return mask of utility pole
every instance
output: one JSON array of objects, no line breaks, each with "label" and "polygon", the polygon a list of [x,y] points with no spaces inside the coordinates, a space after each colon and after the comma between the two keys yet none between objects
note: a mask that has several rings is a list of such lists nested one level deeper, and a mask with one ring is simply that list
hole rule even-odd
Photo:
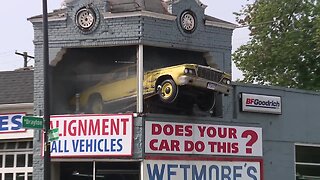
[{"label": "utility pole", "polygon": [[26,52],[20,53],[16,51],[15,54],[18,55],[23,56],[24,60],[24,67],[27,67],[28,59],[29,58],[35,59],[34,58],[34,57],[27,54],[29,53]]},{"label": "utility pole", "polygon": [[43,95],[44,101],[44,124],[45,128],[44,133],[44,180],[51,180],[51,165],[50,142],[48,136],[50,129],[50,99],[49,93],[50,87],[49,78],[49,74],[48,70],[49,66],[49,52],[48,31],[48,23],[47,4],[47,0],[42,0],[43,10],[42,19],[43,17],[43,23],[42,21],[43,27],[43,62],[44,84],[44,97]]}]

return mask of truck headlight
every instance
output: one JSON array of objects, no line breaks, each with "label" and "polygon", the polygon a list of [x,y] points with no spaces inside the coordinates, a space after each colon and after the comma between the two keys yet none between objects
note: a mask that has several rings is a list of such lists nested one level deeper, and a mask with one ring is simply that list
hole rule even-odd
[{"label": "truck headlight", "polygon": [[194,69],[186,68],[184,70],[184,74],[195,75],[195,70]]},{"label": "truck headlight", "polygon": [[231,84],[231,80],[227,79],[224,78],[223,80],[223,84],[224,82],[225,84],[230,85]]}]

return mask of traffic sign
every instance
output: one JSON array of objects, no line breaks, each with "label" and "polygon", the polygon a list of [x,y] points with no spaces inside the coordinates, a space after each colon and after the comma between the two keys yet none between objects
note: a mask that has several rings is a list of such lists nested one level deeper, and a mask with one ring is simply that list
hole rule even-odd
[{"label": "traffic sign", "polygon": [[43,118],[39,117],[29,116],[23,116],[23,121],[22,125],[24,128],[39,129],[43,129],[43,120],[44,122]]},{"label": "traffic sign", "polygon": [[49,132],[48,137],[50,142],[51,141],[58,140],[59,138],[59,129],[57,128],[53,128],[55,129],[50,129]]}]

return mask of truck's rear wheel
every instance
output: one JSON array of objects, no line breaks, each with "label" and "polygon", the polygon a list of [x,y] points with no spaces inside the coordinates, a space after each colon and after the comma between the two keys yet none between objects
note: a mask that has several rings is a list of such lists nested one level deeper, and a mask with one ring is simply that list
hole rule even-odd
[{"label": "truck's rear wheel", "polygon": [[96,94],[96,95],[91,96],[89,100],[89,102],[87,108],[87,112],[90,113],[95,114],[99,114],[103,113],[103,101],[100,95]]},{"label": "truck's rear wheel", "polygon": [[201,95],[197,98],[196,102],[198,107],[201,111],[208,111],[214,108],[216,99],[216,93],[209,93]]}]

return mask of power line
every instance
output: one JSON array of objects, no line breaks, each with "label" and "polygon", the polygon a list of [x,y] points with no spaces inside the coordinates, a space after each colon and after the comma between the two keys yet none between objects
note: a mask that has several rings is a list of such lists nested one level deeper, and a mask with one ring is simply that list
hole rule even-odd
[{"label": "power line", "polygon": [[23,56],[24,60],[24,67],[27,67],[28,59],[29,58],[34,59],[34,57],[27,54],[29,53],[26,52],[20,53],[16,51],[15,54],[22,56]]}]

